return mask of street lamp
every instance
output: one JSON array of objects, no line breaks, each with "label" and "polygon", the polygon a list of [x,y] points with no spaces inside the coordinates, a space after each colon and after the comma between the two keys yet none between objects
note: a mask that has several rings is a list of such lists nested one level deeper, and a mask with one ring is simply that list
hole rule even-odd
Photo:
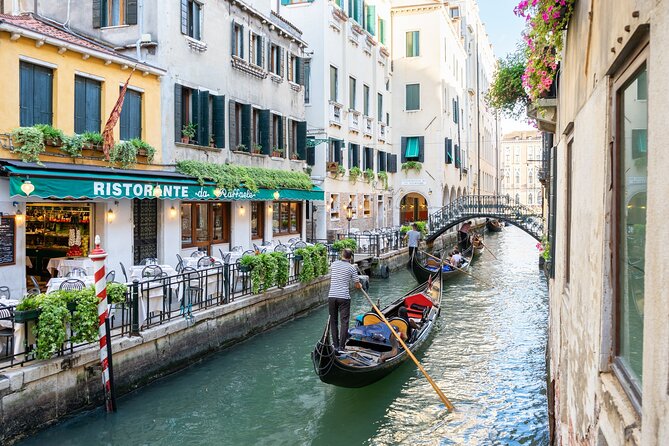
[{"label": "street lamp", "polygon": [[348,234],[350,234],[351,226],[350,228],[352,217],[353,219],[353,209],[354,209],[351,202],[350,201],[348,205],[346,208],[346,217],[348,221]]}]

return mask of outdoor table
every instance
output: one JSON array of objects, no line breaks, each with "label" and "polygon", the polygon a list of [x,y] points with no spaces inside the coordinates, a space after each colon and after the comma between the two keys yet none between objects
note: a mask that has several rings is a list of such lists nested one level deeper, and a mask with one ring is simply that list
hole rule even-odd
[{"label": "outdoor table", "polygon": [[[147,319],[149,313],[158,312],[162,312],[165,295],[164,290],[164,282],[155,278],[142,278],[141,274],[146,265],[134,265],[129,268],[129,271],[131,280],[138,279],[140,283],[140,291],[138,307],[138,320],[140,327]],[[174,276],[178,273],[169,265],[157,265],[169,276],[162,278],[168,281],[170,276]],[[173,283],[170,280],[168,287],[178,295],[178,280]],[[149,286],[141,284],[143,282],[152,282]],[[132,282],[125,284],[132,287]]]},{"label": "outdoor table", "polygon": [[[183,266],[198,269],[198,261],[203,257],[187,257],[183,258]],[[218,262],[223,263],[223,260],[217,257],[212,256],[213,260]],[[210,266],[206,266],[204,267],[208,267]]]},{"label": "outdoor table", "polygon": [[86,288],[87,287],[95,284],[95,279],[93,275],[88,276],[80,277],[62,277],[54,278],[50,279],[47,284],[47,288],[46,293],[54,292],[59,290],[61,284],[65,281],[69,279],[81,280],[84,284]]},{"label": "outdoor table", "polygon": [[[25,333],[25,324],[21,323],[14,323],[13,326],[14,333],[14,337],[13,354],[17,355],[21,352],[24,345]],[[0,299],[0,304],[7,306],[15,306],[19,304],[19,300],[11,299]],[[8,320],[2,320],[0,323],[0,327],[5,328],[12,328],[12,321]],[[5,309],[0,311],[10,311]]]},{"label": "outdoor table", "polygon": [[[147,265],[134,265],[128,268],[128,277],[132,280],[135,278],[142,280],[142,272]],[[172,276],[177,274],[176,270],[171,266],[166,264],[164,265],[158,265],[164,273],[168,276]]]},{"label": "outdoor table", "polygon": [[47,265],[47,269],[52,277],[64,277],[74,268],[81,268],[85,269],[87,275],[93,275],[94,273],[92,261],[87,257],[59,257],[55,258],[51,258]]}]

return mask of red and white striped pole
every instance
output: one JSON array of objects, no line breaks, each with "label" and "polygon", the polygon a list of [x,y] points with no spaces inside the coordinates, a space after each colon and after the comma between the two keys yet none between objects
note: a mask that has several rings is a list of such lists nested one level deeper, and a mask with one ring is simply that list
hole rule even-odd
[{"label": "red and white striped pole", "polygon": [[105,261],[107,254],[100,246],[100,238],[97,234],[95,237],[95,248],[90,252],[89,257],[93,262],[94,267],[95,289],[98,300],[99,342],[99,353],[102,370],[102,378],[107,412],[115,411],[115,407],[110,380],[110,368],[111,358],[108,351],[109,333],[107,318],[108,314],[108,306],[106,288]]}]

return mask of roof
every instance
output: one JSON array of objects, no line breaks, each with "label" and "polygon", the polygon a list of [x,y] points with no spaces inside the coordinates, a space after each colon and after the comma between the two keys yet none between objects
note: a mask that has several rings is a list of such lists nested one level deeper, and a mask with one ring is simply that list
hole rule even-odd
[{"label": "roof", "polygon": [[94,50],[107,53],[112,55],[121,56],[121,54],[116,52],[111,48],[95,42],[92,39],[79,35],[72,31],[61,26],[49,22],[30,13],[15,15],[0,14],[0,23],[7,23],[27,30],[32,31],[70,43]]}]

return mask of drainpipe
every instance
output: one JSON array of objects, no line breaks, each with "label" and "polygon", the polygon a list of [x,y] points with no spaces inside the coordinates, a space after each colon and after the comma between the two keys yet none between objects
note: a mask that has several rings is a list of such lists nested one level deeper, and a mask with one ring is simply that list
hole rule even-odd
[{"label": "drainpipe", "polygon": [[144,32],[143,13],[143,0],[138,0],[138,15],[139,33],[139,37],[135,44],[136,48],[136,57],[138,62],[142,62],[141,48],[142,38]]},{"label": "drainpipe", "polygon": [[67,28],[69,27],[70,15],[71,0],[67,0],[67,7],[66,20],[63,25],[66,29]]}]

